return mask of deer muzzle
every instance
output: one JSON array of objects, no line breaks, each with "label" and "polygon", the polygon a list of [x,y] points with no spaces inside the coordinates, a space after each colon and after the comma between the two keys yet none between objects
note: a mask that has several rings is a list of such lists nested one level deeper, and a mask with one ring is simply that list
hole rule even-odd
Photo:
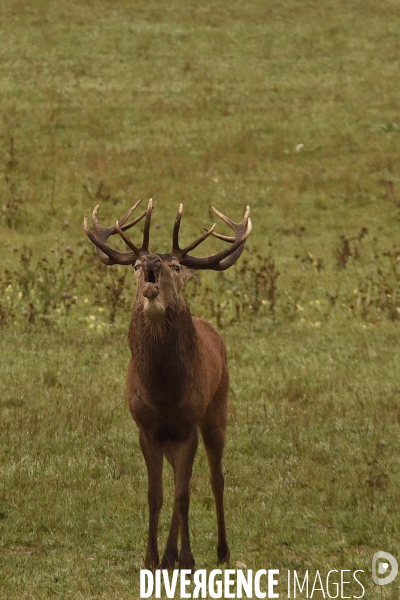
[{"label": "deer muzzle", "polygon": [[150,254],[143,258],[142,263],[143,271],[145,280],[145,284],[142,290],[142,295],[150,300],[155,299],[159,294],[159,275],[162,268],[162,262],[159,256]]},{"label": "deer muzzle", "polygon": [[143,296],[150,300],[152,300],[156,298],[159,294],[159,286],[156,284],[150,283],[146,283],[143,288],[142,291]]}]

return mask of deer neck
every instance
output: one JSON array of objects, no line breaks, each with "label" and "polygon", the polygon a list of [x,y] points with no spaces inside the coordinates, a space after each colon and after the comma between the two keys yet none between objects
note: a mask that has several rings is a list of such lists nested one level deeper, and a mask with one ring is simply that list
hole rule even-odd
[{"label": "deer neck", "polygon": [[178,298],[174,304],[167,306],[163,313],[154,313],[144,309],[140,303],[136,303],[133,309],[129,335],[129,344],[136,370],[143,386],[154,401],[162,397],[163,401],[179,401],[183,396],[186,390],[191,386],[198,353],[197,335],[189,309],[182,298]]}]

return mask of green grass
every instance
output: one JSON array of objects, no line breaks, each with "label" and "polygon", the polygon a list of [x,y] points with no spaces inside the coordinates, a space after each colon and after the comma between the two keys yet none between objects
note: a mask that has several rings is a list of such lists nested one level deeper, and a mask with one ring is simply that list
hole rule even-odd
[{"label": "green grass", "polygon": [[[400,408],[399,400],[400,228],[399,6],[395,1],[272,2],[106,2],[5,1],[1,4],[2,40],[0,51],[0,239],[3,263],[0,272],[1,394],[0,403],[0,599],[136,599],[147,530],[146,476],[135,427],[123,400],[129,314],[135,291],[130,270],[101,266],[82,229],[83,215],[100,202],[100,217],[108,226],[141,196],[155,198],[151,248],[162,252],[170,247],[172,226],[179,203],[183,201],[182,243],[188,242],[213,222],[211,204],[238,221],[250,203],[254,228],[239,264],[225,273],[201,274],[185,291],[193,312],[211,320],[221,330],[228,347],[231,374],[230,419],[225,459],[228,532],[232,555],[231,566],[298,570],[363,569],[366,598],[399,598],[396,582],[379,590],[371,584],[371,556],[378,550],[390,551],[400,560],[398,537]],[[194,470],[190,521],[197,567],[215,568],[215,518],[204,451],[200,448]],[[164,544],[171,507],[172,475],[166,470],[166,497],[159,534]],[[204,246],[205,254],[221,244],[210,239]]]},{"label": "green grass", "polygon": [[[260,318],[254,325],[241,324],[224,331],[230,352],[232,381],[230,423],[225,462],[227,485],[227,515],[233,568],[239,560],[250,568],[310,569],[359,568],[369,572],[372,554],[382,547],[397,553],[399,483],[398,479],[399,431],[397,325],[387,324],[368,329],[329,324],[320,329],[295,325],[274,328]],[[2,340],[2,356],[10,356],[3,366],[4,380],[9,382],[2,398],[2,443],[4,460],[0,493],[3,597],[128,598],[138,586],[138,571],[142,563],[147,525],[146,476],[134,426],[121,396],[127,355],[122,330],[101,337],[85,332],[77,342],[75,329],[44,333],[37,330],[20,335],[7,330]],[[193,542],[198,568],[215,568],[215,519],[205,456],[201,448],[195,465],[191,511]],[[171,505],[168,494],[161,527],[161,537],[165,544]],[[171,474],[167,472],[167,489],[171,496]]]}]

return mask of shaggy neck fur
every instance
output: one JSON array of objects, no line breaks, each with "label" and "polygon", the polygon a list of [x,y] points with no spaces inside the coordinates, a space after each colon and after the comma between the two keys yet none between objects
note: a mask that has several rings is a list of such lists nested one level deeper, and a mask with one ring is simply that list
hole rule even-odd
[{"label": "shaggy neck fur", "polygon": [[189,309],[183,299],[179,298],[175,303],[167,307],[163,313],[153,314],[149,310],[145,310],[140,302],[135,303],[133,310],[129,333],[129,343],[133,359],[139,375],[149,398],[152,402],[165,404],[180,402],[192,387],[191,376],[193,363],[197,356],[197,336]]}]

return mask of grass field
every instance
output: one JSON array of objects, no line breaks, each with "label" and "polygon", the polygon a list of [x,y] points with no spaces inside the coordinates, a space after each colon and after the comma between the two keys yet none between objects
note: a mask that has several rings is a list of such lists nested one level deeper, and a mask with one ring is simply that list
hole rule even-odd
[{"label": "grass field", "polygon": [[[71,2],[2,0],[0,10],[2,26],[0,52],[0,242],[3,262],[0,271],[1,394],[0,399],[0,599],[138,599],[138,580],[145,549],[147,526],[146,474],[135,427],[123,398],[128,352],[126,336],[135,289],[130,269],[102,266],[82,229],[83,216],[99,203],[103,223],[112,224],[140,197],[155,199],[151,247],[161,252],[170,247],[172,226],[179,203],[184,202],[182,237],[187,243],[213,222],[211,204],[238,221],[249,203],[254,227],[238,265],[224,273],[205,273],[188,283],[186,296],[194,314],[204,316],[220,329],[228,347],[231,374],[230,417],[225,459],[227,519],[232,568],[327,571],[364,569],[365,599],[399,599],[399,581],[378,588],[371,581],[371,556],[381,549],[400,559],[399,529],[400,377],[400,113],[400,6],[393,0],[252,2],[105,1]],[[216,568],[216,524],[204,450],[200,447],[195,464],[190,515],[194,556],[198,568]],[[164,545],[171,507],[172,475],[165,469],[166,493],[159,537]],[[221,246],[213,239],[203,245],[206,254]]]}]

